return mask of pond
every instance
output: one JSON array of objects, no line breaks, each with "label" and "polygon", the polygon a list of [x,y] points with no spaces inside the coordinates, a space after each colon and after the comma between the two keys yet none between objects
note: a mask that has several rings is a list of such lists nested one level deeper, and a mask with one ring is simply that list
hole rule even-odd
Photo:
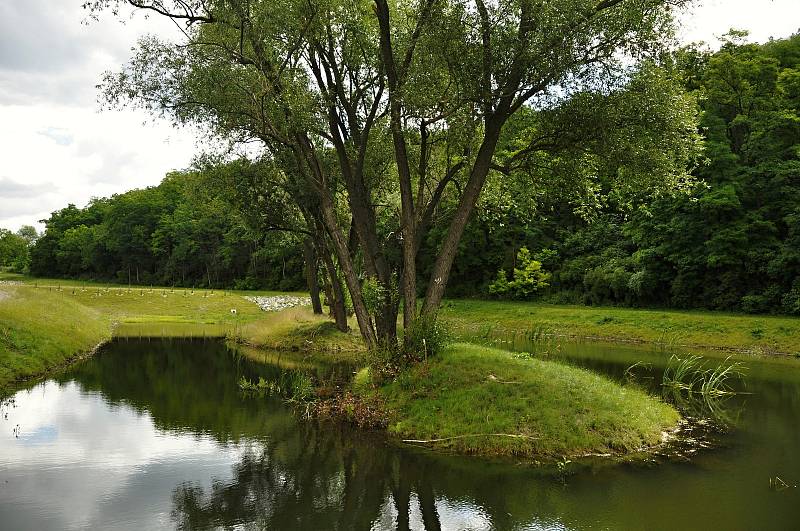
[{"label": "pond", "polygon": [[[723,403],[728,430],[703,436],[714,448],[610,466],[604,459],[557,467],[436,454],[422,449],[396,446],[377,433],[357,431],[342,425],[305,420],[280,398],[244,397],[237,384],[241,378],[276,380],[297,364],[276,354],[269,364],[255,363],[216,340],[118,340],[62,374],[19,391],[4,402],[0,416],[0,529],[204,529],[215,528],[300,529],[797,529],[800,515],[800,443],[800,361],[789,359],[774,360],[746,359],[745,392]],[[629,366],[641,360],[635,371],[638,384],[658,390],[666,354],[641,348],[596,344],[574,344],[539,353],[591,368],[622,381]],[[788,486],[769,486],[777,475]],[[326,377],[329,370],[320,368],[317,377]]]}]

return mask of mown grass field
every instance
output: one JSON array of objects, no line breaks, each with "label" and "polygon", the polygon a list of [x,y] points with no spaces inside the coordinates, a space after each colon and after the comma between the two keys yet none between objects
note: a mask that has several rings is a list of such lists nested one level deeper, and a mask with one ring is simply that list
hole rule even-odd
[{"label": "mown grass field", "polygon": [[651,343],[674,347],[725,349],[761,353],[777,353],[800,355],[800,317],[735,314],[718,312],[686,311],[556,305],[522,302],[464,300],[446,300],[443,305],[440,315],[457,338],[468,341],[507,336],[514,333],[527,334],[536,337],[552,335],[578,339],[597,339]]},{"label": "mown grass field", "polygon": [[532,457],[551,457],[574,456],[590,453],[625,453],[661,442],[663,431],[674,428],[680,416],[673,407],[635,388],[622,386],[589,371],[550,361],[517,357],[506,351],[464,343],[450,345],[438,356],[415,366],[401,374],[395,381],[376,390],[367,386],[355,387],[362,394],[376,393],[384,400],[390,415],[389,431],[402,439],[411,439],[430,447],[465,453],[488,455],[518,455]]}]

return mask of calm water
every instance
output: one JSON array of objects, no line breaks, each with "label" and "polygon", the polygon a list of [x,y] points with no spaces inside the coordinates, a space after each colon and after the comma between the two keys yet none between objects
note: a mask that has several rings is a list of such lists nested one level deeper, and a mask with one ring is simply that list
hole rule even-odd
[{"label": "calm water", "polygon": [[[243,397],[236,384],[240,377],[276,379],[291,363],[254,364],[214,341],[165,340],[161,341],[119,341],[60,376],[19,392],[3,406],[0,418],[0,528],[17,530],[206,528],[331,529],[800,529],[800,488],[770,489],[770,477],[780,476],[788,485],[800,484],[800,362],[747,360],[746,392],[725,404],[730,431],[709,436],[715,447],[686,457],[614,466],[601,463],[569,464],[565,471],[513,462],[490,462],[392,446],[378,435],[301,420],[279,399]],[[639,384],[659,388],[662,354],[618,346],[572,345],[555,356],[622,380],[626,368],[636,361],[650,362],[652,367],[636,370]]]}]

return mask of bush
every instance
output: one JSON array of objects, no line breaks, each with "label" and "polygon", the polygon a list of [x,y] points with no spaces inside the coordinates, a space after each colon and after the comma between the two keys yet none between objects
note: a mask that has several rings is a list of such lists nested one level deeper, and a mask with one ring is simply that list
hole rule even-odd
[{"label": "bush", "polygon": [[782,308],[787,314],[794,315],[800,315],[800,278],[794,282],[793,289],[781,298]]},{"label": "bush", "polygon": [[255,290],[259,288],[259,281],[255,277],[249,276],[243,279],[234,279],[234,290]]},{"label": "bush", "polygon": [[495,281],[488,286],[489,294],[499,297],[509,296],[515,299],[522,300],[530,299],[539,290],[548,286],[551,275],[543,270],[541,262],[533,259],[530,252],[526,247],[522,247],[517,254],[517,262],[519,267],[513,269],[513,278],[510,282],[505,271],[499,270]]},{"label": "bush", "polygon": [[403,352],[406,359],[412,361],[417,361],[428,357],[437,355],[450,343],[451,339],[449,332],[441,323],[437,318],[421,318],[415,320],[411,327],[405,334],[403,338]]},{"label": "bush", "polygon": [[763,313],[768,311],[770,301],[762,295],[747,295],[742,297],[740,302],[742,311],[746,313]]},{"label": "bush", "polygon": [[509,283],[506,271],[502,270],[498,270],[496,280],[489,284],[488,289],[489,294],[496,297],[501,298],[506,296],[509,292]]}]

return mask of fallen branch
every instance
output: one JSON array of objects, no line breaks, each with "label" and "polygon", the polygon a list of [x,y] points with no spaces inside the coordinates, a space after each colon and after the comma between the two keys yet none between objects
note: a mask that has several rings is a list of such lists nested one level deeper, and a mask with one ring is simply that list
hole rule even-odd
[{"label": "fallen branch", "polygon": [[496,383],[507,384],[519,384],[523,382],[515,381],[510,381],[502,380],[498,379],[495,375],[491,374],[487,377],[487,379]]},{"label": "fallen branch", "polygon": [[538,437],[534,437],[525,435],[518,434],[496,433],[483,433],[479,434],[469,434],[447,437],[434,439],[424,440],[405,439],[401,441],[405,443],[427,444],[471,437],[487,437],[487,436],[515,438],[531,440],[538,440]]}]

